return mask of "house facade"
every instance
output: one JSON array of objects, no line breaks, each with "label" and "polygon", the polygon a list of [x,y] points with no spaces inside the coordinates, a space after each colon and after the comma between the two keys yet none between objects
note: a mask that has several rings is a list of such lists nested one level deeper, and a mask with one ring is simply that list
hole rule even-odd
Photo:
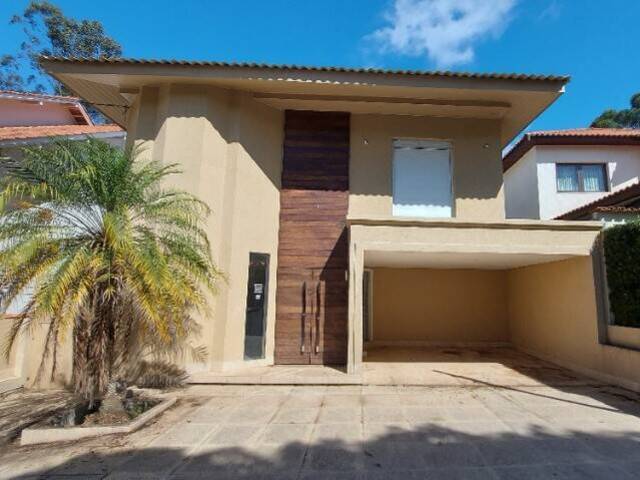
[{"label": "house facade", "polygon": [[213,211],[207,226],[214,260],[226,277],[212,301],[212,315],[199,319],[203,329],[200,340],[210,352],[207,365],[187,364],[191,372],[226,370],[249,365],[343,365],[348,372],[359,372],[370,348],[399,345],[509,345],[584,371],[634,384],[639,382],[636,353],[608,345],[598,278],[600,223],[506,219],[501,150],[530,122],[561,95],[568,78],[517,75],[441,73],[200,62],[44,58],[41,63],[49,73],[128,130],[128,141],[148,158],[182,165],[183,174],[174,178],[174,185],[188,190],[208,203]]},{"label": "house facade", "polygon": [[552,219],[558,218],[585,205],[595,202],[617,191],[638,182],[640,178],[640,130],[626,129],[585,128],[580,129],[532,132],[526,134],[504,157],[506,212],[508,218]]},{"label": "house facade", "polygon": [[114,124],[106,125],[95,125],[78,97],[0,90],[0,156],[14,156],[20,154],[20,149],[26,146],[46,143],[53,138],[67,138],[73,140],[83,139],[90,135],[105,141],[117,147],[124,148],[126,134],[122,127]]}]

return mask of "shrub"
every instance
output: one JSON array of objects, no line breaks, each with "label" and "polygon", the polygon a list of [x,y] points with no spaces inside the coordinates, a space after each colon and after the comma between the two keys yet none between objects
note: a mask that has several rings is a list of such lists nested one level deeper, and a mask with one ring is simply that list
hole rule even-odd
[{"label": "shrub", "polygon": [[610,306],[614,321],[616,325],[640,328],[640,221],[612,227],[606,230],[604,236],[604,249],[605,253]]}]

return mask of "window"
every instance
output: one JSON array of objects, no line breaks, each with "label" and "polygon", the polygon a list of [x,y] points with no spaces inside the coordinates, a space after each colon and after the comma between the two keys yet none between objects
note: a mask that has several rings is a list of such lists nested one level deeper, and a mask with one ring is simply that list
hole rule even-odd
[{"label": "window", "polygon": [[245,323],[245,347],[244,356],[245,360],[262,359],[265,353],[265,341],[267,310],[268,278],[269,276],[269,254],[250,253],[249,260],[246,310]]},{"label": "window", "polygon": [[445,142],[414,140],[394,140],[393,172],[393,215],[397,216],[418,217],[430,218],[435,217],[452,217],[452,192],[450,154],[450,144]]},{"label": "window", "polygon": [[603,192],[608,191],[607,172],[605,164],[556,164],[557,192]]}]

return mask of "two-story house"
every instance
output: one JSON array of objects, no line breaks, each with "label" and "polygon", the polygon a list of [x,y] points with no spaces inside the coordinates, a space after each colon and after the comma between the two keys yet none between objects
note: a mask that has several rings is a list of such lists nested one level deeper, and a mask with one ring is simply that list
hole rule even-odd
[{"label": "two-story house", "polygon": [[129,143],[145,146],[144,155],[157,161],[181,163],[184,173],[173,181],[208,202],[213,211],[207,227],[214,260],[227,277],[213,300],[212,315],[201,318],[202,340],[210,354],[207,366],[187,365],[192,372],[221,370],[250,365],[346,365],[348,372],[358,372],[378,346],[456,345],[460,347],[506,344],[591,374],[635,386],[640,385],[640,353],[608,346],[599,278],[598,222],[506,220],[501,151],[520,131],[563,93],[568,77],[506,74],[403,71],[163,60],[43,58],[42,65],[53,76],[128,130]]},{"label": "two-story house", "polygon": [[[580,129],[528,132],[519,141],[504,157],[504,175],[507,218],[554,219],[590,219],[614,222],[637,216],[633,211],[618,208],[612,211],[612,207],[623,207],[612,194],[640,182],[640,129],[626,129],[586,128]],[[600,211],[595,211],[602,207],[608,207]]]}]

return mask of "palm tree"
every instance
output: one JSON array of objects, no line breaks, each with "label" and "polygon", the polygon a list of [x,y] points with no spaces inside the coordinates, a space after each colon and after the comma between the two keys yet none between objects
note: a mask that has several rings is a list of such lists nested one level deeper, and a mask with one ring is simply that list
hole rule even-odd
[{"label": "palm tree", "polygon": [[39,372],[51,364],[51,376],[55,375],[57,347],[68,338],[73,338],[73,367],[72,382],[76,392],[91,401],[104,395],[108,385],[143,354],[175,351],[188,345],[195,326],[194,312],[206,313],[209,294],[213,293],[218,274],[210,256],[209,242],[202,225],[209,212],[207,205],[188,193],[166,187],[166,177],[179,172],[176,166],[142,161],[136,151],[122,151],[100,141],[91,139],[86,141],[55,141],[49,147],[27,148],[21,161],[3,160],[4,184],[0,199],[0,313],[4,313],[18,298],[26,298],[7,340],[7,354],[21,331],[40,326],[46,327],[45,345]]}]

